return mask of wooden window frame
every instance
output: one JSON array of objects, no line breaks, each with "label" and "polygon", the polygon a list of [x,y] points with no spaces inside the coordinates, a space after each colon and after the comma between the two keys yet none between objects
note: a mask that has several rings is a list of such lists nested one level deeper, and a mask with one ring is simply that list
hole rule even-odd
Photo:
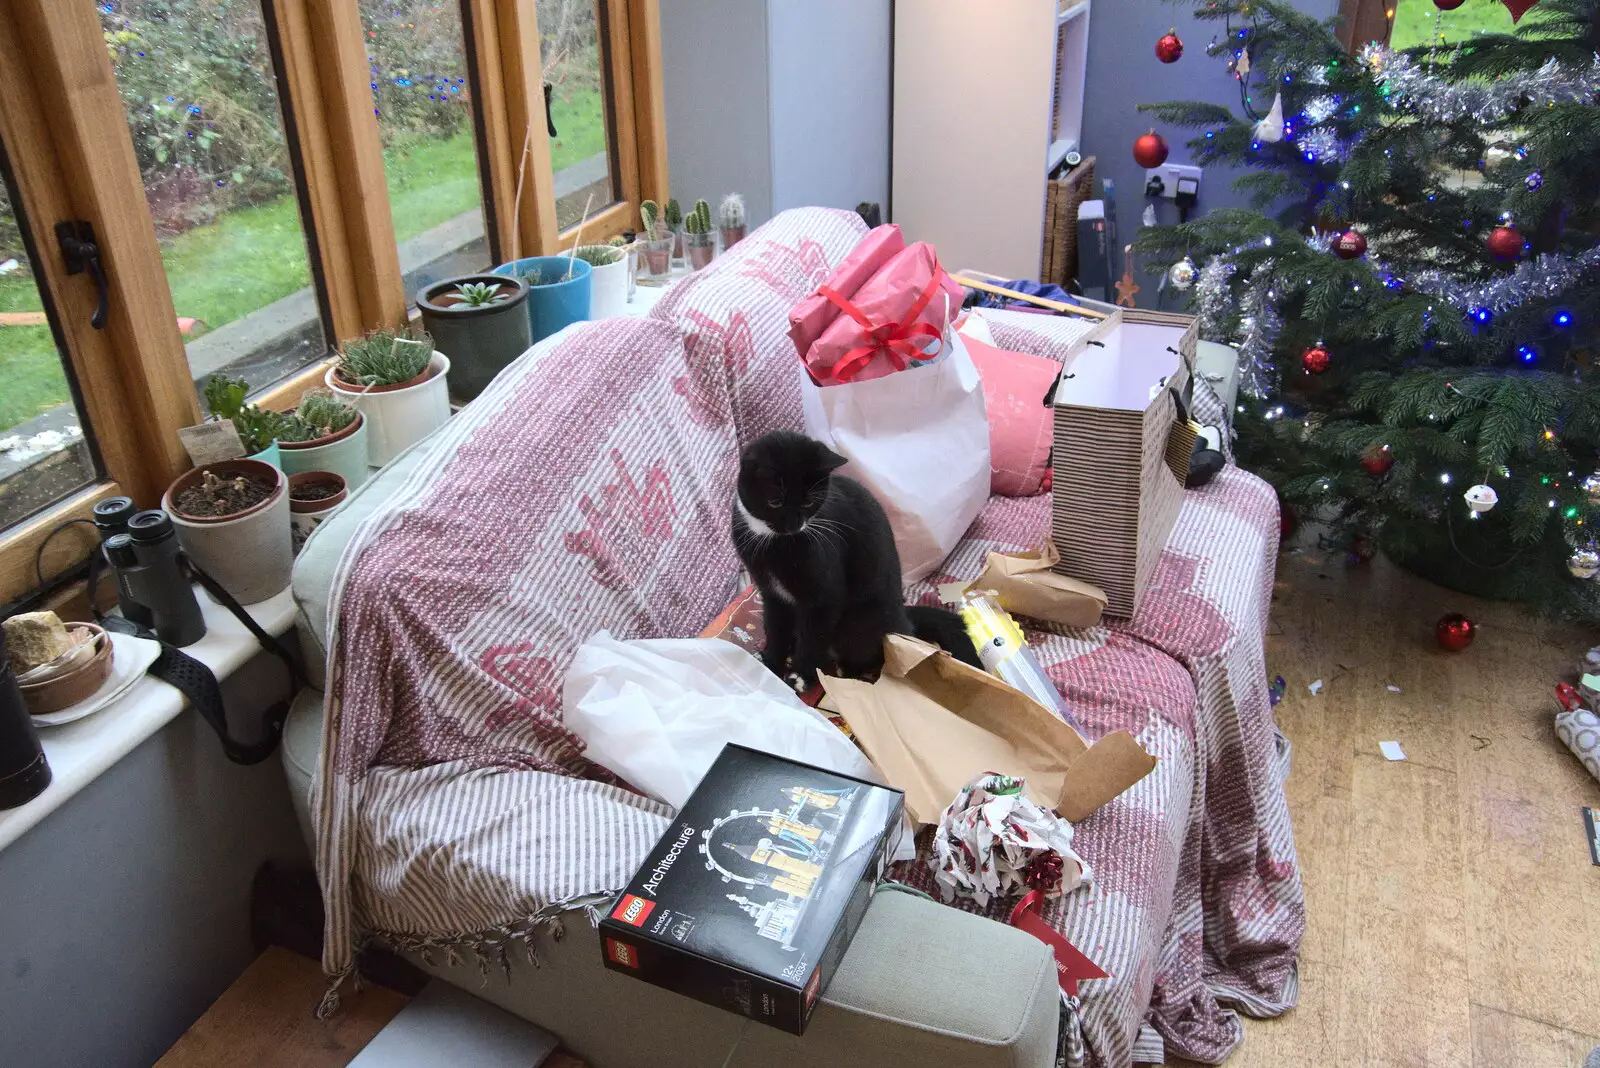
[{"label": "wooden window frame", "polygon": [[[36,564],[47,580],[80,563],[99,543],[93,529],[81,523],[50,534],[109,496],[127,494],[142,507],[156,507],[167,485],[189,465],[175,432],[202,417],[123,108],[95,5],[57,0],[5,0],[0,10],[0,134],[10,159],[20,215],[32,228],[34,269],[61,340],[104,477],[0,535],[0,601],[15,601],[38,588]],[[308,248],[333,347],[339,339],[407,321],[407,306],[371,93],[363,28],[356,0],[260,0],[274,54],[286,138],[291,140]],[[535,0],[460,0],[475,98],[475,120],[488,242],[496,258],[554,253],[570,246],[577,234],[557,230]],[[610,133],[610,167],[623,199],[588,219],[583,240],[597,243],[635,227],[641,200],[667,198],[668,186],[658,0],[605,0],[607,86],[615,127]],[[44,241],[61,219],[86,219],[95,227],[107,273],[111,317],[102,331],[88,325],[98,294],[86,275],[68,276],[57,249]],[[288,408],[305,389],[320,384],[329,361],[322,359],[253,398],[268,407]],[[526,140],[527,162],[518,206],[518,171]]]},{"label": "wooden window frame", "polygon": [[1373,42],[1388,44],[1393,26],[1393,16],[1396,5],[1401,0],[1340,0],[1339,9],[1340,23],[1336,34],[1341,42],[1352,55],[1366,44]]}]

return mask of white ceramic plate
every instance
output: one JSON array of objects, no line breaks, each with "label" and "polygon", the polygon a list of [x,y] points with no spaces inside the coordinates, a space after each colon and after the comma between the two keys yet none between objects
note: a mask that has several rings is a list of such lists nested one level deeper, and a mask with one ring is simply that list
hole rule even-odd
[{"label": "white ceramic plate", "polygon": [[115,702],[136,684],[160,655],[160,642],[108,631],[114,649],[111,673],[95,694],[67,708],[41,715],[31,716],[35,726],[55,726],[70,723],[88,716]]}]

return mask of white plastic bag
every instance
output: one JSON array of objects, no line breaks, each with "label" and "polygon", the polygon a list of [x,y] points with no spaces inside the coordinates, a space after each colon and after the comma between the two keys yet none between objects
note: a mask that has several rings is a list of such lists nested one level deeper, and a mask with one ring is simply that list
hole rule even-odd
[{"label": "white plastic bag", "polygon": [[587,743],[587,756],[651,796],[680,809],[723,747],[730,742],[877,783],[883,781],[862,751],[820,713],[804,705],[786,685],[745,650],[721,639],[659,639],[620,641],[600,630],[579,649],[564,681],[564,714],[567,727]]},{"label": "white plastic bag", "polygon": [[840,473],[860,481],[884,507],[893,530],[905,583],[925,577],[951,552],[988,500],[991,480],[989,429],[981,380],[960,335],[947,326],[935,361],[870,380],[819,387],[798,363],[806,433],[851,461]]}]

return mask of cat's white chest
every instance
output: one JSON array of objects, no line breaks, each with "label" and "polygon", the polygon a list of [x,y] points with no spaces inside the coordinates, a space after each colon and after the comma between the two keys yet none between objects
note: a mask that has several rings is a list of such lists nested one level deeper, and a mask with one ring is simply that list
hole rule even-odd
[{"label": "cat's white chest", "polygon": [[795,604],[795,596],[789,591],[775,578],[770,578],[769,582],[773,595],[782,601],[788,604]]}]

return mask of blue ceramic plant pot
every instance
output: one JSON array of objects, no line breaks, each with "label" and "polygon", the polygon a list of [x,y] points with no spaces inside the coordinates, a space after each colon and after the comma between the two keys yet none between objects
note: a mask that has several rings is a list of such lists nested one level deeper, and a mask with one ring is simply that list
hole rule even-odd
[{"label": "blue ceramic plant pot", "polygon": [[493,273],[523,278],[530,287],[526,304],[531,330],[531,342],[535,344],[573,323],[589,319],[591,306],[591,267],[586,261],[565,256],[546,256],[521,259],[495,267]]},{"label": "blue ceramic plant pot", "polygon": [[265,449],[245,457],[249,459],[258,460],[272,465],[277,468],[282,469],[281,456],[279,443],[276,439]]}]

